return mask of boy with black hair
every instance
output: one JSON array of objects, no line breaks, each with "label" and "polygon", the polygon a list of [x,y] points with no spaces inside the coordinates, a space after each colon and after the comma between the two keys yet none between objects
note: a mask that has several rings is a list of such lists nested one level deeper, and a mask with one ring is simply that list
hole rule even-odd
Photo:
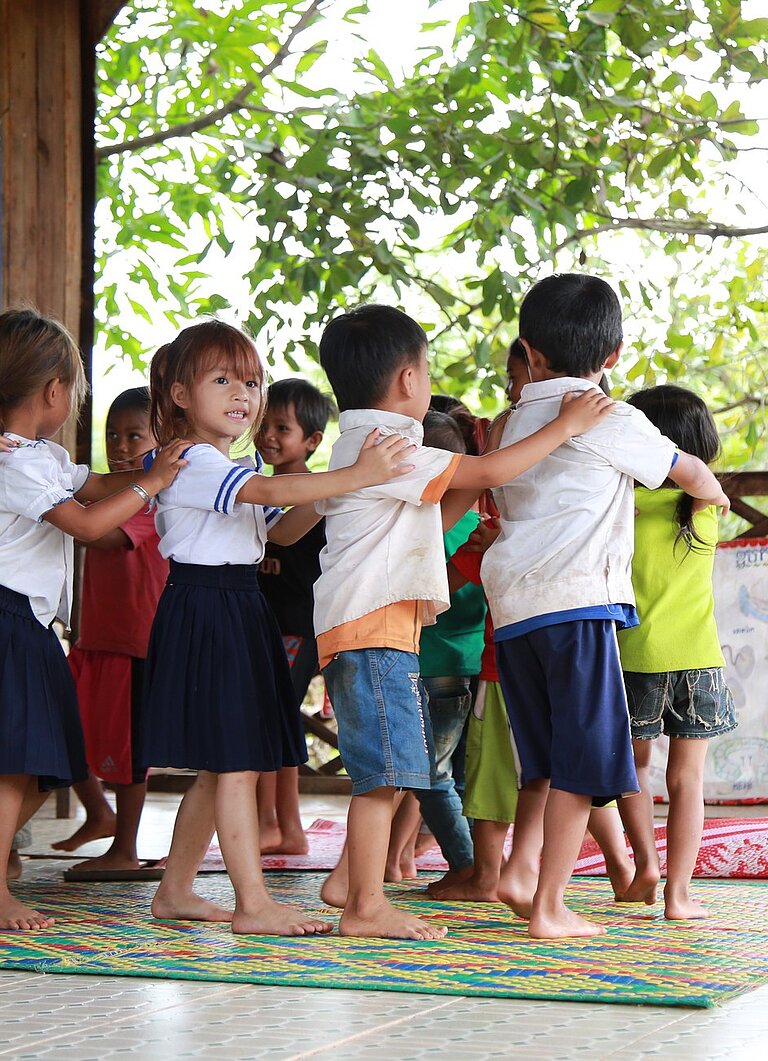
[{"label": "boy with black hair", "polygon": [[[501,682],[521,768],[521,786],[515,829],[517,839],[543,830],[543,853],[539,872],[529,864],[516,866],[514,845],[510,865],[511,888],[506,902],[519,914],[529,918],[529,935],[540,938],[599,935],[603,930],[565,907],[563,895],[577,858],[591,807],[638,792],[630,738],[627,706],[616,640],[616,629],[637,624],[631,578],[634,518],[633,482],[655,489],[669,477],[705,505],[729,506],[717,480],[700,460],[676,449],[639,411],[624,403],[616,403],[608,417],[579,438],[572,438],[494,494],[501,512],[501,534],[482,560],[482,577],[492,614]],[[615,366],[623,347],[621,309],[614,291],[600,278],[579,274],[556,274],[537,283],[526,295],[520,310],[520,338],[527,355],[531,378],[504,429],[501,446],[519,444],[556,416],[563,395],[574,390],[597,393],[602,372]]]},{"label": "boy with black hair", "polygon": [[[290,547],[268,542],[259,569],[259,584],[276,617],[288,658],[296,705],[300,708],[312,679],[318,672],[318,660],[313,625],[313,585],[320,574],[319,554],[325,544],[324,524],[322,520]],[[336,416],[336,408],[331,399],[306,380],[291,378],[272,383],[268,389],[267,406],[257,440],[257,447],[265,463],[273,465],[274,475],[310,472],[308,461],[320,444],[329,418]],[[286,767],[275,773],[261,773],[258,784],[259,826],[262,853],[306,854],[309,848],[300,815],[297,767]]]},{"label": "boy with black hair", "polygon": [[[396,790],[430,788],[427,728],[418,663],[420,629],[450,605],[442,542],[443,525],[450,528],[483,490],[507,481],[567,440],[601,420],[613,403],[599,392],[564,402],[559,416],[535,435],[516,446],[478,457],[422,447],[422,424],[431,396],[425,331],[395,307],[364,305],[331,321],[320,342],[320,358],[339,404],[341,433],[331,456],[331,469],[350,465],[371,429],[410,438],[416,449],[405,456],[414,469],[391,483],[350,493],[317,505],[326,518],[327,545],[320,557],[322,573],[315,587],[315,626],[320,662],[338,722],[340,752],[353,786],[345,856],[323,886],[323,900],[344,908],[339,927],[341,934],[370,937],[438,939],[446,932],[390,905],[382,888]],[[450,487],[451,501],[438,508]]]}]

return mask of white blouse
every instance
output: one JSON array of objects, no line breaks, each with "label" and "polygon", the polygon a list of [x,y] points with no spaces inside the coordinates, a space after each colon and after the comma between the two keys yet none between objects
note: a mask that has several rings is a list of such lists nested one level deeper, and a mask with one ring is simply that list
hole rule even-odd
[{"label": "white blouse", "polygon": [[282,516],[282,509],[236,502],[237,493],[245,483],[259,473],[263,464],[258,454],[256,465],[251,458],[233,462],[209,444],[196,444],[184,451],[183,457],[187,462],[170,486],[162,490],[156,497],[155,525],[160,539],[159,550],[162,556],[182,563],[212,566],[256,564],[263,558],[268,529]]},{"label": "white blouse", "polygon": [[7,432],[7,437],[19,441],[19,447],[9,452],[0,452],[0,584],[29,598],[34,615],[44,627],[57,618],[68,624],[71,609],[73,573],[73,538],[43,520],[43,516],[58,504],[72,499],[85,483],[90,472],[88,466],[74,464],[63,446],[44,440],[31,440]]}]

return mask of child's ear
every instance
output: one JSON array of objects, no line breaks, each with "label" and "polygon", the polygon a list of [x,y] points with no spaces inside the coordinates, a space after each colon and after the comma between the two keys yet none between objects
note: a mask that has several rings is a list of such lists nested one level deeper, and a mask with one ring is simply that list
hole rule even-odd
[{"label": "child's ear", "polygon": [[416,367],[408,363],[401,371],[398,378],[401,390],[404,396],[408,398],[413,397],[416,391]]},{"label": "child's ear", "polygon": [[170,396],[173,403],[180,408],[184,409],[188,408],[187,389],[183,384],[177,381],[172,384],[170,390]]},{"label": "child's ear", "polygon": [[603,366],[604,369],[611,369],[616,365],[623,351],[624,346],[623,339],[613,352],[608,357]]},{"label": "child's ear", "polygon": [[319,446],[323,438],[323,432],[319,431],[316,431],[305,437],[304,442],[307,448],[307,457],[313,454]]},{"label": "child's ear", "polygon": [[57,398],[59,388],[61,385],[61,381],[55,378],[48,381],[44,388],[43,393],[44,399],[47,405],[54,405]]}]

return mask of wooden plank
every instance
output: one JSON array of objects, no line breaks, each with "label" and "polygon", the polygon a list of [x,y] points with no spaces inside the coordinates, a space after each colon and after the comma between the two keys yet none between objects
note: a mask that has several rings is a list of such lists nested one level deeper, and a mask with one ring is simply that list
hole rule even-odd
[{"label": "wooden plank", "polygon": [[5,88],[1,106],[3,149],[3,282],[2,300],[7,306],[36,300],[38,291],[36,246],[38,238],[37,135],[37,21],[31,4],[3,0],[3,18],[0,46]]},{"label": "wooden plank", "polygon": [[768,495],[768,472],[762,471],[751,471],[747,472],[728,472],[719,474],[718,477],[725,493],[730,497],[754,497]]}]

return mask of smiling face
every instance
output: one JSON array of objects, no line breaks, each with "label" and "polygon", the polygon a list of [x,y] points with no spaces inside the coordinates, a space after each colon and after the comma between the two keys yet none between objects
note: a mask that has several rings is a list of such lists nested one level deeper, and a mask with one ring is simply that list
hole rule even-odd
[{"label": "smiling face", "polygon": [[192,440],[209,443],[227,455],[230,445],[252,427],[260,414],[262,400],[261,381],[255,377],[240,379],[232,366],[222,365],[204,370],[189,389],[178,383],[172,386],[172,399],[184,412]]},{"label": "smiling face", "polygon": [[306,437],[303,428],[296,418],[294,404],[283,407],[268,407],[266,412],[256,441],[257,447],[265,463],[272,465],[277,472],[298,472],[306,470],[306,460],[320,442],[322,435],[319,431]]},{"label": "smiling face", "polygon": [[149,422],[149,412],[139,408],[125,408],[110,415],[106,427],[106,454],[110,471],[136,470],[141,468],[141,457],[155,446],[156,442],[151,433]]}]

